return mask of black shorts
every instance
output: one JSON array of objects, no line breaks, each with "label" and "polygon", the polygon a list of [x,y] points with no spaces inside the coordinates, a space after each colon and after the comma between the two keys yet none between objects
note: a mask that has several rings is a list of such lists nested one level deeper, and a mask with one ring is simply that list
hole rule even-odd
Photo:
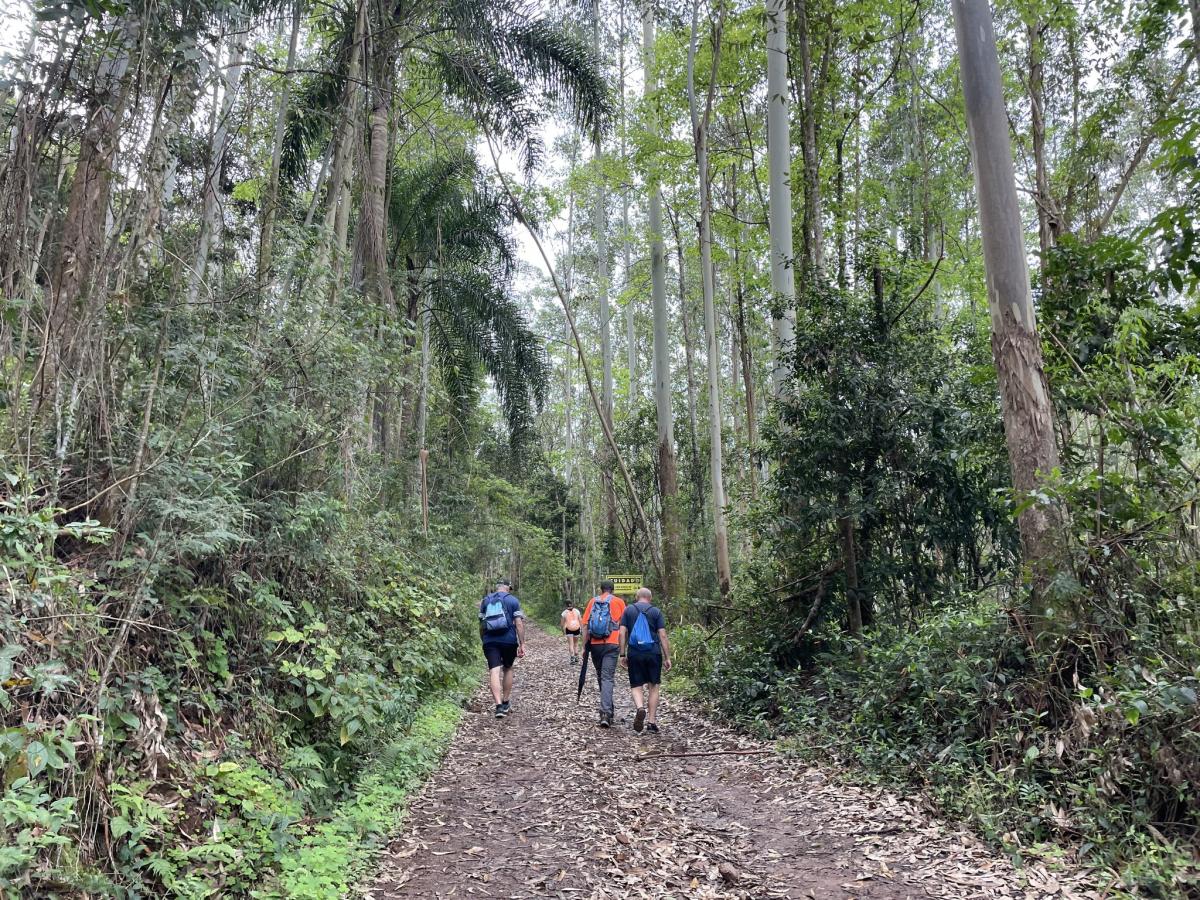
[{"label": "black shorts", "polygon": [[646,654],[630,652],[628,656],[628,669],[630,686],[635,688],[648,684],[657,685],[661,683],[662,660],[661,653]]},{"label": "black shorts", "polygon": [[506,669],[512,668],[517,656],[518,644],[485,644],[483,648],[486,661],[489,670],[501,666]]},{"label": "black shorts", "polygon": [[568,629],[564,628],[564,634],[572,636],[581,636],[581,629]]}]

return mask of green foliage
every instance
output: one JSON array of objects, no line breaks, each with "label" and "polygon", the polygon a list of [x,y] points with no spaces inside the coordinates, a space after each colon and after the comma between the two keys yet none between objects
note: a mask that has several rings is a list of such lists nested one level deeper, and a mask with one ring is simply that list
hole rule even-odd
[{"label": "green foliage", "polygon": [[[253,893],[257,898],[284,897],[300,900],[325,900],[343,896],[364,873],[372,854],[396,828],[408,796],[438,763],[461,714],[461,706],[448,700],[424,706],[405,734],[376,750],[352,789],[351,798],[339,805],[334,816],[305,835],[281,861],[278,886]],[[469,690],[474,688],[474,675],[468,675],[458,683]]]},{"label": "green foliage", "polygon": [[[1196,717],[1200,670],[1152,653],[1135,655],[1102,675],[1077,678],[1066,697],[1051,697],[1058,657],[1032,655],[994,599],[962,597],[961,601],[910,629],[889,627],[874,633],[866,663],[854,665],[834,637],[816,672],[782,671],[771,667],[770,656],[746,648],[722,658],[704,684],[728,714],[754,728],[784,735],[823,736],[819,745],[806,738],[795,746],[842,764],[853,763],[895,782],[917,782],[950,814],[970,821],[1016,855],[1045,853],[1044,842],[1066,843],[1088,863],[1112,866],[1123,888],[1174,897],[1200,877],[1187,848],[1200,778],[1200,743],[1189,723]],[[1068,703],[1072,715],[1057,722],[1051,712],[1056,702]]]}]

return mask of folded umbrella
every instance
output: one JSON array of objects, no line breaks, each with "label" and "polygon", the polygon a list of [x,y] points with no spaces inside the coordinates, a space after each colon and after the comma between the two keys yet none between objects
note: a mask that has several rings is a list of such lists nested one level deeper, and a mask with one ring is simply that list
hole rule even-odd
[{"label": "folded umbrella", "polygon": [[577,703],[580,699],[585,685],[588,664],[589,652],[585,646],[582,655],[582,663],[579,675],[577,697]]}]

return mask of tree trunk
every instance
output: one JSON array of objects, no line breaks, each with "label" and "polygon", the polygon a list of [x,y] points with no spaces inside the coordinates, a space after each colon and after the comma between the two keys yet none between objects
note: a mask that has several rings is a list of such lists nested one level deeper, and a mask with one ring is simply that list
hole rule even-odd
[{"label": "tree trunk", "polygon": [[206,279],[211,246],[221,227],[220,182],[229,141],[229,123],[239,93],[246,39],[243,22],[236,18],[231,24],[231,33],[229,37],[229,60],[226,67],[220,110],[211,142],[210,157],[206,169],[203,190],[203,202],[197,251],[191,273],[188,295],[189,304],[195,304]]},{"label": "tree trunk", "polygon": [[[1054,420],[1033,307],[1009,133],[991,13],[987,0],[952,0],[962,81],[979,204],[979,217],[993,335],[992,348],[997,369],[1012,478],[1020,502],[1029,497],[1059,464],[1054,432]],[[1024,561],[1033,568],[1035,591],[1044,588],[1061,556],[1062,512],[1054,505],[1032,502],[1018,516]]]},{"label": "tree trunk", "polygon": [[[384,317],[392,318],[397,312],[388,261],[386,189],[390,157],[391,71],[392,59],[385,47],[372,47],[372,82],[370,89],[371,109],[368,128],[369,141],[356,240],[352,282],[378,304]],[[383,382],[374,387],[373,421],[379,453],[385,455],[389,452],[392,408],[390,387]]]},{"label": "tree trunk", "polygon": [[685,354],[688,419],[691,456],[691,468],[694,484],[694,492],[697,505],[702,515],[703,505],[702,501],[703,495],[702,472],[699,456],[698,431],[698,393],[695,376],[694,345],[691,327],[686,278],[685,253],[677,217],[670,215],[676,249],[677,259],[681,325],[683,334]]},{"label": "tree trunk", "polygon": [[274,228],[278,210],[280,166],[290,97],[291,77],[290,72],[294,68],[302,15],[302,2],[294,0],[290,37],[286,66],[287,74],[283,76],[276,112],[269,177],[263,201],[262,219],[258,265],[258,283],[261,290],[269,277],[273,259]]},{"label": "tree trunk", "polygon": [[[679,524],[677,467],[676,463],[670,364],[671,351],[666,293],[666,270],[662,215],[662,200],[656,177],[648,172],[647,177],[653,330],[654,393],[657,420],[658,468],[663,536],[662,553],[664,574],[663,593],[666,600],[680,600],[687,595]],[[646,1],[642,14],[644,65],[643,94],[648,100],[656,89],[654,44],[655,32],[653,5]],[[651,120],[650,127],[657,125]]]},{"label": "tree trunk", "polygon": [[711,185],[708,157],[708,127],[711,117],[720,54],[724,7],[720,8],[712,34],[713,47],[707,99],[703,112],[699,109],[695,84],[695,60],[697,51],[699,22],[699,0],[693,3],[691,35],[688,51],[688,96],[699,185],[700,207],[699,238],[707,352],[711,492],[718,587],[722,598],[728,597],[731,586],[731,574],[725,514],[726,501],[723,474],[722,421],[720,397],[720,347],[715,308],[714,273],[712,260]]},{"label": "tree trunk", "polygon": [[342,115],[335,130],[334,149],[324,226],[315,267],[319,275],[329,267],[333,256],[334,292],[346,247],[350,206],[352,202],[351,192],[353,156],[355,152],[364,37],[366,32],[367,0],[357,0],[357,11],[347,72]]},{"label": "tree trunk", "polygon": [[1054,244],[1054,237],[1052,229],[1051,200],[1046,158],[1045,143],[1044,38],[1045,24],[1035,23],[1027,25],[1028,55],[1028,86],[1031,114],[1031,134],[1035,165],[1035,204],[1038,217],[1040,254],[1038,272],[1045,288],[1045,272],[1048,255]]},{"label": "tree trunk", "polygon": [[[738,356],[743,384],[743,396],[745,407],[748,477],[751,499],[757,499],[757,476],[755,458],[758,438],[752,355],[749,343],[746,322],[746,292],[740,241],[734,243],[734,268],[736,275],[735,309],[733,314],[736,337],[735,352]],[[732,198],[735,219],[737,215],[737,169],[735,167]],[[743,230],[743,237],[747,237],[749,229],[747,225]]]},{"label": "tree trunk", "polygon": [[788,372],[786,360],[794,344],[795,309],[794,257],[791,183],[790,92],[788,80],[787,0],[767,0],[767,130],[769,181],[768,210],[773,324],[777,354],[771,372],[772,394],[780,395]]},{"label": "tree trunk", "polygon": [[805,257],[805,277],[822,269],[824,262],[823,235],[821,219],[819,164],[817,137],[818,98],[814,89],[807,0],[796,0],[795,8],[799,65],[796,75],[798,96],[801,102],[801,141],[804,172],[804,207],[803,226]]},{"label": "tree trunk", "polygon": [[84,331],[92,313],[103,305],[93,296],[98,267],[104,244],[105,224],[111,193],[111,179],[122,119],[131,86],[130,60],[141,31],[141,18],[130,14],[123,27],[119,48],[113,58],[102,61],[97,72],[93,99],[89,103],[65,217],[63,223],[58,261],[51,282],[50,334],[53,341],[49,359],[45,360],[44,377],[53,380],[53,374],[61,368],[73,370],[76,361],[84,355],[83,341],[75,339]]},{"label": "tree trunk", "polygon": [[[593,133],[593,151],[597,172],[596,202],[593,211],[593,229],[597,255],[597,291],[599,306],[599,319],[602,366],[601,389],[602,412],[608,432],[613,430],[613,353],[611,337],[609,296],[607,198],[601,130],[598,125]],[[617,530],[617,517],[615,487],[611,465],[606,464],[601,466],[604,495],[606,542],[612,544]],[[599,0],[593,0],[593,49],[597,60],[601,59],[600,19]]]},{"label": "tree trunk", "polygon": [[[852,637],[857,638],[861,637],[863,625],[863,616],[859,593],[858,565],[855,541],[855,531],[853,519],[847,510],[839,517],[838,522],[846,586],[847,622],[847,630]],[[841,501],[844,509],[848,504],[848,498],[844,494]],[[862,651],[860,647],[855,649],[857,657],[862,660]]]},{"label": "tree trunk", "polygon": [[[628,406],[631,416],[636,409],[639,391],[636,322],[637,293],[631,289],[630,280],[631,269],[629,219],[629,192],[626,187],[622,192],[622,226],[623,290],[626,295],[625,314],[626,348],[628,383]],[[622,162],[627,161],[627,117],[625,91],[626,83],[626,62],[625,55],[626,33],[626,0],[620,0],[619,13],[619,81],[620,107],[620,149]]]}]

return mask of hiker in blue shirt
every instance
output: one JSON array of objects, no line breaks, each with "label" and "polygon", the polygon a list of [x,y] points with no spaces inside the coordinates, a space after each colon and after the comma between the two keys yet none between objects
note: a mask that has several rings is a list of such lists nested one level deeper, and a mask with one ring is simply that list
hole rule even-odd
[{"label": "hiker in blue shirt", "polygon": [[525,646],[524,615],[517,597],[510,592],[510,583],[504,579],[497,581],[495,591],[482,599],[480,606],[479,617],[483,649],[488,668],[489,685],[495,702],[495,718],[502,718],[507,715],[511,707],[510,701],[513,687],[513,667],[517,658],[525,656]]},{"label": "hiker in blue shirt", "polygon": [[621,664],[628,668],[631,691],[636,707],[633,729],[639,733],[644,726],[652,733],[658,733],[657,712],[662,674],[671,668],[670,647],[662,613],[653,603],[650,589],[643,587],[637,591],[636,602],[626,608],[620,620],[619,636]]}]

